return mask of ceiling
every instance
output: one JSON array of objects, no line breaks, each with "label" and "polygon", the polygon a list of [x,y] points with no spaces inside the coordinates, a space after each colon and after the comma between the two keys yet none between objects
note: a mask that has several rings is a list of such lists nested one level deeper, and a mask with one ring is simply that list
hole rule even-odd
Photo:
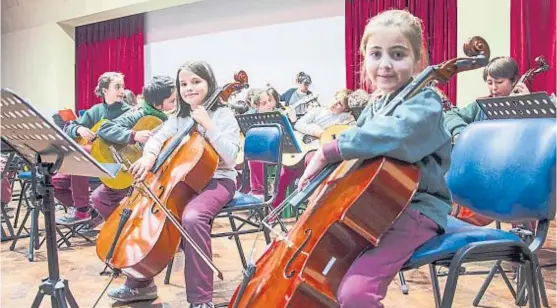
[{"label": "ceiling", "polygon": [[50,23],[58,23],[72,27],[130,15],[162,9],[201,1],[211,1],[209,0],[1,0],[1,31],[3,34],[41,26]]}]

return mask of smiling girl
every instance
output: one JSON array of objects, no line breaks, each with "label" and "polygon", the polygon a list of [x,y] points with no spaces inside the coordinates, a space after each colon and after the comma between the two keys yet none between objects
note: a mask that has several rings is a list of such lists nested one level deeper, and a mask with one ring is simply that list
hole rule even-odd
[{"label": "smiling girl", "polygon": [[451,196],[444,179],[450,163],[450,138],[443,126],[442,100],[436,92],[427,87],[389,112],[381,111],[389,106],[391,98],[404,88],[420,70],[420,56],[423,52],[421,21],[406,11],[390,10],[373,17],[366,26],[360,48],[363,55],[366,75],[383,95],[381,99],[367,106],[359,118],[356,126],[340,134],[339,138],[317,150],[300,180],[301,187],[328,164],[344,160],[357,159],[369,159],[381,156],[393,158],[417,165],[422,173],[419,187],[410,204],[383,236],[378,246],[367,251],[354,261],[344,277],[336,294],[341,307],[383,307],[382,300],[386,295],[388,286],[417,247],[444,230],[450,209]]},{"label": "smiling girl", "polygon": [[[206,110],[203,106],[208,98],[217,90],[217,84],[213,71],[207,63],[199,61],[189,62],[180,67],[177,74],[178,110],[176,116],[171,116],[157,133],[147,141],[144,148],[143,156],[130,167],[130,171],[138,181],[143,180],[154,164],[166,140],[176,135],[187,124],[189,117],[199,124],[197,129],[213,147],[219,156],[219,163],[212,180],[200,193],[188,202],[182,215],[182,226],[207,257],[212,258],[210,230],[210,222],[216,215],[233,197],[236,185],[236,159],[240,146],[240,129],[232,111],[227,107],[216,103],[211,110]],[[214,307],[212,302],[213,284],[213,272],[203,261],[190,245],[182,244],[185,257],[185,275],[187,299],[193,308],[207,308]],[[152,278],[144,281],[135,280],[128,277],[124,285],[109,291],[108,296],[120,302],[129,302],[143,300],[151,300],[157,297],[157,288]]]}]

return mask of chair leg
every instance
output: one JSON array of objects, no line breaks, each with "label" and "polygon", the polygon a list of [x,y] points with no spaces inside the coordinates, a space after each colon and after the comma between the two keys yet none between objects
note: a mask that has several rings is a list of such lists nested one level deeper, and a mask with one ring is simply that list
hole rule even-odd
[{"label": "chair leg", "polygon": [[[14,251],[18,239],[21,238],[25,237],[30,236],[31,232],[25,227],[25,225],[27,221],[30,216],[32,209],[28,208],[20,226],[9,248],[10,251]],[[24,228],[26,230],[28,234],[24,236],[21,235],[21,234]]]},{"label": "chair leg", "polygon": [[537,286],[539,290],[542,303],[543,307],[550,307],[546,291],[544,279],[542,273],[541,268],[538,257],[534,254],[533,255],[533,265],[535,269],[534,275],[534,279],[537,284]]},{"label": "chair leg", "polygon": [[168,264],[167,267],[164,282],[165,285],[168,285],[169,283],[172,270],[174,259],[173,257]]},{"label": "chair leg", "polygon": [[460,259],[457,254],[453,260],[450,265],[443,294],[441,301],[441,308],[451,308],[453,302],[457,284],[460,273],[460,269],[462,262],[464,259],[461,255]]},{"label": "chair leg", "polygon": [[[528,296],[527,292],[529,293],[530,291],[528,281],[524,274],[524,266],[526,265],[520,265],[519,269],[518,267],[516,278],[517,282],[517,295],[515,299],[515,305],[520,306],[525,306],[528,301]],[[527,290],[528,287],[528,292]]]},{"label": "chair leg", "polygon": [[238,230],[235,223],[232,213],[228,213],[228,216],[231,228],[234,233],[234,239],[236,243],[240,258],[244,269],[247,268],[247,264],[241,242],[237,233]]},{"label": "chair leg", "polygon": [[528,295],[528,301],[530,306],[535,308],[540,307],[540,291],[538,287],[538,284],[536,276],[537,271],[536,268],[537,266],[535,260],[532,260],[525,263],[524,268],[523,274],[526,275],[526,280],[525,278],[524,283],[528,285],[529,294]]},{"label": "chair leg", "polygon": [[436,308],[440,308],[441,306],[441,295],[439,286],[439,282],[435,265],[431,264],[429,264],[432,286],[434,298]]},{"label": "chair leg", "polygon": [[477,307],[482,298],[495,275],[499,272],[503,278],[503,279],[510,291],[514,298],[516,299],[517,297],[516,293],[504,271],[501,266],[501,261],[496,261],[495,265],[491,269],[488,275],[484,281],[473,302],[473,306]]},{"label": "chair leg", "polygon": [[404,275],[404,274],[401,270],[399,273],[399,277],[401,290],[403,294],[407,295],[409,291],[406,282]]},{"label": "chair leg", "polygon": [[[267,228],[263,227],[263,231],[266,243],[266,244],[270,244],[271,243],[270,232]],[[260,221],[264,221],[263,220],[265,216],[264,212],[260,209],[256,209],[255,211],[257,212],[260,218]],[[280,220],[280,218],[279,217],[275,218]],[[271,225],[272,227],[272,222]],[[245,266],[244,268],[246,268]]]},{"label": "chair leg", "polygon": [[26,197],[26,193],[29,187],[29,182],[27,181],[23,181],[23,183],[19,198],[14,221],[13,227],[16,228],[17,228],[20,213],[21,209],[22,202]]}]

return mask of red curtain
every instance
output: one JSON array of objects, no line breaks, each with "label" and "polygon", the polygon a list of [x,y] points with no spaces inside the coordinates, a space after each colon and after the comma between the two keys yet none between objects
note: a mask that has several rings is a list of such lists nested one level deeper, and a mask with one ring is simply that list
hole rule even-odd
[{"label": "red curtain", "polygon": [[545,57],[550,67],[550,71],[539,74],[535,77],[531,85],[528,85],[531,91],[545,91],[550,95],[556,92],[556,13],[556,0],[511,0],[511,29],[510,27],[511,38],[510,42],[511,56],[517,61],[521,73],[525,72],[529,69],[535,67],[535,58],[542,55]]},{"label": "red curtain", "polygon": [[139,93],[142,89],[144,81],[144,15],[140,14],[122,18],[76,27],[76,112],[87,109],[101,101],[94,93],[99,77],[102,73],[109,71],[122,72],[125,76],[125,87],[135,93]]},{"label": "red curtain", "polygon": [[[365,79],[361,69],[362,57],[359,52],[359,47],[364,30],[368,20],[382,11],[390,9],[405,9],[419,18],[423,21],[425,48],[428,52],[427,61],[431,64],[438,64],[457,56],[457,0],[345,0],[345,34],[346,56],[346,80],[347,88],[352,89],[360,88],[369,89],[369,85]],[[446,86],[441,88],[455,105],[456,99],[456,77],[453,77]]]}]

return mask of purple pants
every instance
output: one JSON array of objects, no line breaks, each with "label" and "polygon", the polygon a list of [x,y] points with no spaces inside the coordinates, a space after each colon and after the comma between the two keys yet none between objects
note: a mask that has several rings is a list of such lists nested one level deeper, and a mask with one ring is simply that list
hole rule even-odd
[{"label": "purple pants", "polygon": [[[292,168],[284,166],[281,169],[279,177],[279,185],[276,198],[273,204],[274,208],[281,204],[285,199],[288,186],[294,182],[298,178],[303,174],[304,168],[300,167]],[[260,195],[264,195],[264,185],[265,181],[264,176],[264,167],[263,163],[257,162],[249,162],[250,170],[250,185],[252,194]]]},{"label": "purple pants", "polygon": [[[288,186],[292,184],[297,179],[301,177],[307,165],[315,153],[315,151],[311,151],[304,157],[304,165],[295,167],[294,168],[283,166],[280,173],[279,180],[279,185],[276,198],[273,204],[274,209],[285,200]],[[263,163],[259,162],[249,161],[250,175],[250,185],[252,194],[263,195],[264,191],[264,167]]]},{"label": "purple pants", "polygon": [[116,208],[120,202],[127,194],[130,188],[120,190],[114,189],[107,187],[103,184],[96,188],[93,192],[91,196],[93,206],[99,214],[105,221]]},{"label": "purple pants", "polygon": [[84,208],[89,206],[90,199],[89,192],[89,178],[84,176],[69,175],[63,174],[58,174],[52,177],[52,184],[54,187],[54,195],[57,200],[67,207]]},{"label": "purple pants", "polygon": [[[212,258],[212,253],[210,231],[210,222],[225,205],[231,200],[234,195],[235,189],[235,184],[233,180],[227,179],[213,179],[204,189],[201,193],[192,199],[186,206],[182,216],[182,225],[193,240],[209,258]],[[186,286],[187,301],[192,304],[198,304],[212,301],[213,285],[213,273],[209,266],[205,264],[192,247],[182,240],[185,259],[185,264],[184,271]],[[131,288],[139,288],[148,286],[153,281],[152,279],[139,281],[127,277],[125,285]]]},{"label": "purple pants", "polygon": [[355,308],[366,307],[371,308],[384,307],[381,301],[386,295],[389,284],[418,247],[428,240],[437,235],[437,224],[414,209],[407,209],[395,222],[384,235],[378,246],[366,252],[353,263],[345,275],[339,287],[337,297],[342,308]]}]

